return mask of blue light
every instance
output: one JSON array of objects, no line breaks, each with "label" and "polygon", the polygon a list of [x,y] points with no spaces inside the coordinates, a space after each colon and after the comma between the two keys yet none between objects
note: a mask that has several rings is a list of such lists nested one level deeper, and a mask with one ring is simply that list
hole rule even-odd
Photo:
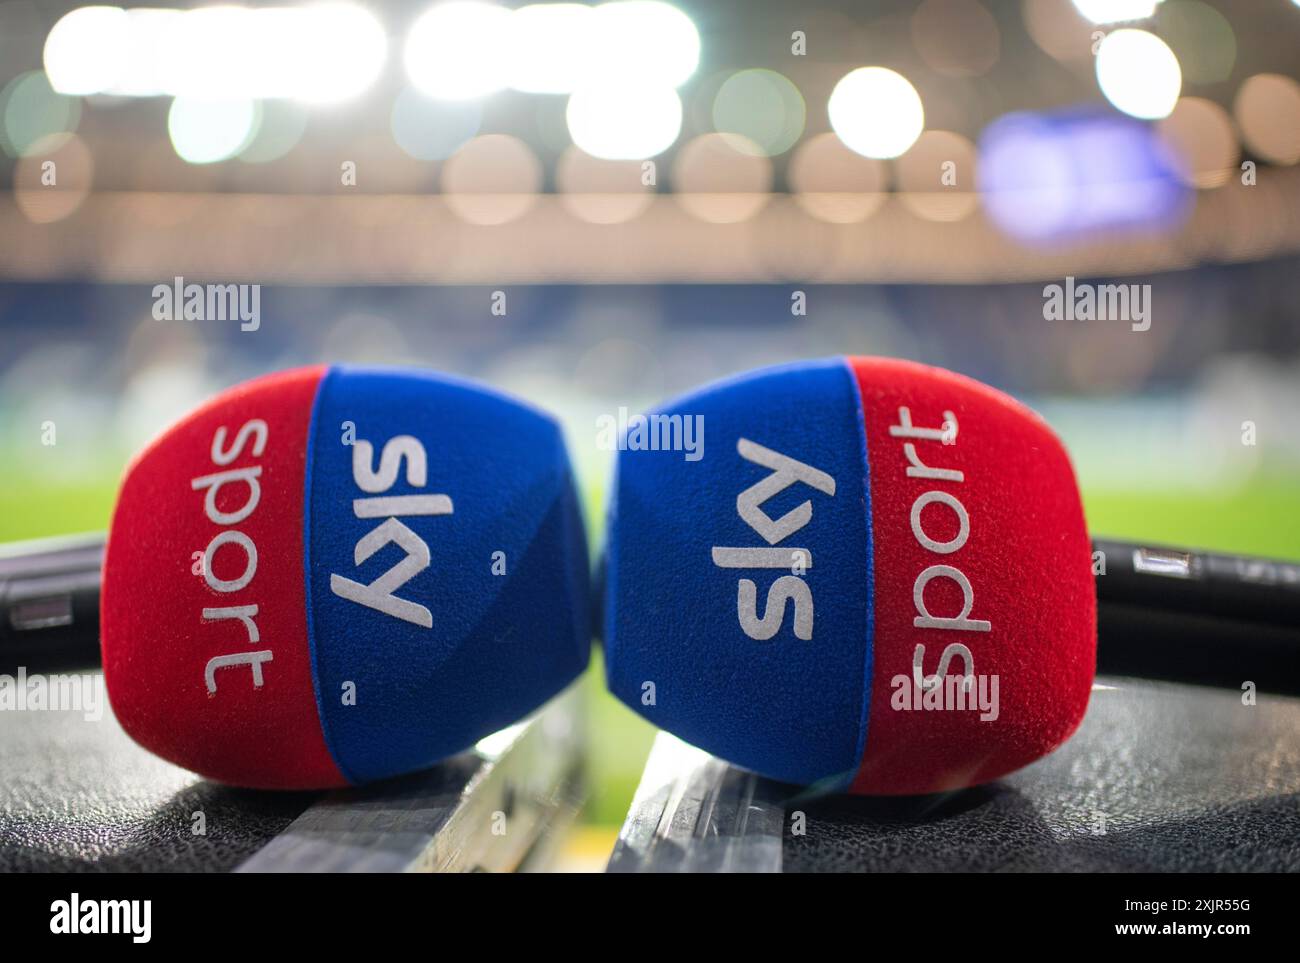
[{"label": "blue light", "polygon": [[1110,112],[1087,108],[1048,114],[1017,113],[1004,116],[987,127],[981,137],[978,185],[986,212],[1005,233],[1018,240],[1037,242],[1079,240],[1106,234],[1170,230],[1180,224],[1190,210],[1193,192],[1179,179],[1179,162],[1149,124]]}]

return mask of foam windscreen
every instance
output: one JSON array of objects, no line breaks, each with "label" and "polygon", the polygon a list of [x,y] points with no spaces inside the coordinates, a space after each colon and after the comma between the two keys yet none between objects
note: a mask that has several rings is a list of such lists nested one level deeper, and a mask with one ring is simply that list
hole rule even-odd
[{"label": "foam windscreen", "polygon": [[670,437],[673,424],[697,418],[704,438],[703,456],[688,458],[668,444],[622,444],[609,514],[604,640],[609,686],[618,697],[655,724],[732,762],[776,779],[872,794],[916,794],[959,788],[995,778],[1049,753],[1072,733],[1086,709],[1095,663],[1095,594],[1089,541],[1073,471],[1064,448],[1042,418],[1005,394],[952,372],[903,361],[843,357],[766,369],[708,387],[650,413],[644,437]]},{"label": "foam windscreen", "polygon": [[586,543],[569,462],[557,423],[530,407],[477,385],[430,373],[345,367],[305,368],[258,379],[228,390],[175,424],[133,460],[125,475],[108,540],[101,611],[104,670],[113,711],[135,741],[170,761],[222,782],[261,788],[321,788],[369,781],[426,767],[529,713],[572,681],[587,664],[590,641]]}]

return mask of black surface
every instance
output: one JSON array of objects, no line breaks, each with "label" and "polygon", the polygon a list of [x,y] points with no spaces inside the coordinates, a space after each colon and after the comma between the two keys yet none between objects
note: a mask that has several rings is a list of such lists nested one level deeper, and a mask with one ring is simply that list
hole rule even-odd
[{"label": "black surface", "polygon": [[[91,722],[75,711],[0,711],[0,871],[226,871],[232,869],[291,823],[318,795],[239,790],[212,783],[161,760],[134,744],[106,709],[101,720]],[[201,811],[206,818],[206,835],[193,834],[193,813]]]},{"label": "black surface", "polygon": [[[1054,754],[996,783],[947,796],[876,799],[835,797],[788,803],[783,848],[783,871],[1300,871],[1300,698],[1259,694],[1255,707],[1243,706],[1240,691],[1107,678],[1106,687],[1094,691],[1087,716],[1077,734]],[[795,810],[806,814],[806,835],[791,834]],[[1098,812],[1106,815],[1106,833],[1094,833]]]},{"label": "black surface", "polygon": [[[950,796],[884,800],[838,797],[788,804],[782,857],[786,871],[1007,870],[1300,870],[1300,699],[1260,693],[1256,707],[1243,706],[1237,691],[1109,678],[1094,695],[1081,731],[1055,754],[997,783]],[[230,870],[260,848],[314,801],[316,795],[241,791],[213,784],[153,757],[130,741],[108,714],[95,723],[74,712],[0,712],[0,870]],[[792,836],[790,811],[805,813],[807,835]],[[207,836],[192,834],[192,813],[206,814]],[[1092,832],[1099,811],[1108,816],[1105,835]]]}]

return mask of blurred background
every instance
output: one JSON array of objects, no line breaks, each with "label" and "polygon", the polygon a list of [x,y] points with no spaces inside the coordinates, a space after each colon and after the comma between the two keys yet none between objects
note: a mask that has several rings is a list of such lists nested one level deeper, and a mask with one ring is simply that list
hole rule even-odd
[{"label": "blurred background", "polygon": [[[420,364],[478,378],[547,406],[564,420],[585,490],[593,546],[598,544],[611,453],[597,448],[597,416],[643,409],[710,379],[764,364],[841,353],[891,354],[951,367],[1015,394],[1044,412],[1072,449],[1094,533],[1300,558],[1300,13],[1294,0],[886,0],[801,3],[754,0],[529,4],[395,0],[291,6],[101,6],[8,0],[0,7],[0,541],[105,528],[119,474],[131,451],[194,403],[235,381],[284,366],[333,361]],[[630,800],[652,732],[602,693],[597,663],[590,678],[593,795],[572,858],[603,862]],[[260,285],[260,322],[157,319],[153,288],[183,282]],[[1064,319],[1048,310],[1045,288],[1075,285],[1138,284],[1144,316]]]}]

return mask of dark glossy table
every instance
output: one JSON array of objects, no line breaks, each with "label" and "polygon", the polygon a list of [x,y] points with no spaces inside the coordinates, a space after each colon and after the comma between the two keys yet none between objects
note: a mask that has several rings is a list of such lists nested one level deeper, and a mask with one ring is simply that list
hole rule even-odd
[{"label": "dark glossy table", "polygon": [[1243,705],[1242,694],[1233,690],[1105,677],[1095,686],[1086,719],[1072,739],[1053,754],[995,783],[949,795],[887,799],[840,797],[809,798],[798,788],[755,777],[664,735],[659,736],[609,866],[610,871],[865,871],[1300,871],[1300,698],[1257,693],[1255,706]]}]

